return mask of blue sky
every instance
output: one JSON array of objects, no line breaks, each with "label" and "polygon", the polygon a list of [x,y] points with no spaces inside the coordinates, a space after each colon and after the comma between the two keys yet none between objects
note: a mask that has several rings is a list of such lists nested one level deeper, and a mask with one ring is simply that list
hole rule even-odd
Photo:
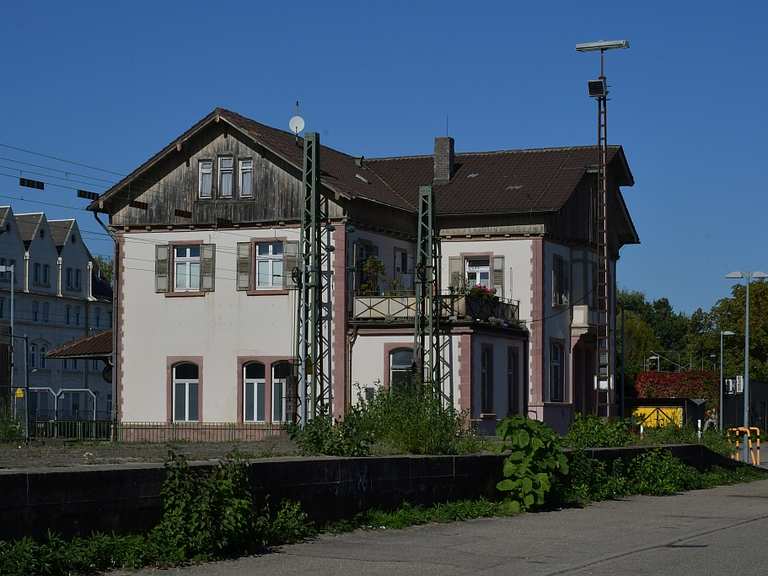
[{"label": "blue sky", "polygon": [[[619,270],[619,285],[668,298],[683,311],[706,307],[729,292],[723,274],[734,269],[768,269],[766,158],[768,83],[764,30],[768,9],[760,2],[318,2],[229,2],[217,7],[211,2],[134,2],[14,2],[4,6],[0,37],[4,66],[0,142],[122,173],[129,171],[216,106],[224,106],[278,127],[285,127],[298,97],[309,128],[320,132],[324,143],[354,154],[377,155],[430,153],[434,136],[445,133],[446,119],[459,151],[585,144],[594,142],[594,104],[586,96],[586,81],[597,74],[597,58],[575,53],[574,43],[599,39],[628,38],[632,49],[608,55],[607,73],[613,88],[609,112],[609,141],[624,145],[637,185],[623,190],[643,244],[624,249]],[[0,147],[0,172],[18,175],[18,160],[107,179],[115,176]],[[43,192],[19,189],[12,178],[0,177],[0,194],[82,207],[73,190],[51,187]],[[18,212],[43,209],[55,218],[77,216],[84,230],[99,231],[90,214],[0,197]],[[112,247],[104,236],[85,234],[93,253],[109,253]],[[79,176],[48,172],[66,178],[105,184]]]}]

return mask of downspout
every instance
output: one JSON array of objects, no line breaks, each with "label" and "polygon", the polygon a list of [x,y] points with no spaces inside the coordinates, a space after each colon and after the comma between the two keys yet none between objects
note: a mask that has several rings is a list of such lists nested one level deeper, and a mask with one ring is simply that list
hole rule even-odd
[{"label": "downspout", "polygon": [[[99,213],[94,210],[94,217],[97,222],[111,238],[114,244],[113,272],[112,279],[113,291],[112,304],[113,308],[112,319],[112,353],[110,361],[112,372],[112,380],[111,384],[112,396],[112,419],[115,424],[119,419],[118,407],[119,403],[117,396],[117,371],[116,367],[117,361],[116,355],[117,349],[117,336],[118,330],[116,326],[119,320],[118,309],[119,289],[119,265],[118,242],[114,233],[99,217]],[[117,440],[117,429],[115,425],[113,432],[113,440]]]}]

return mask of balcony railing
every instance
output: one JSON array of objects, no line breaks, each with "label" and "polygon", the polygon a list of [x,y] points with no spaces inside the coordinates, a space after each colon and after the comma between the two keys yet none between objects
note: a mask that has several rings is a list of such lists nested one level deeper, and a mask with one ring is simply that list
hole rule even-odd
[{"label": "balcony railing", "polygon": [[[439,296],[442,313],[440,317],[447,320],[462,321],[475,321],[505,324],[519,324],[519,302],[511,300],[480,298],[463,294],[445,293]],[[416,315],[416,298],[414,294],[377,295],[355,295],[353,299],[352,319],[356,321],[401,322],[414,320]]]}]

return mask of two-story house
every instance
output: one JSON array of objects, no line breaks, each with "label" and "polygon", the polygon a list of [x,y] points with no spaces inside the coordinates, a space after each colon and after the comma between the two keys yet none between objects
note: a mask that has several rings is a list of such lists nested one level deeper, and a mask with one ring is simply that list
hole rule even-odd
[{"label": "two-story house", "polygon": [[[321,147],[320,158],[323,192],[329,197],[333,222],[332,382],[334,415],[341,416],[349,405],[379,387],[396,386],[409,377],[413,358],[414,264],[418,187],[432,184],[442,247],[441,285],[453,302],[444,319],[447,361],[451,367],[447,395],[486,430],[509,413],[527,414],[563,427],[576,411],[593,411],[595,252],[591,227],[596,151],[592,146],[456,154],[452,138],[436,138],[433,155],[368,159]],[[115,260],[116,290],[115,381],[118,418],[124,422],[233,422],[271,424],[292,418],[297,393],[294,372],[296,305],[294,281],[302,200],[302,139],[223,109],[217,108],[89,205],[93,211],[109,214],[109,225],[117,237]],[[615,285],[615,265],[622,245],[639,241],[619,188],[634,183],[621,147],[610,148],[611,285]],[[497,299],[484,314],[465,291],[477,285],[494,290]]]},{"label": "two-story house", "polygon": [[[93,259],[81,236],[76,220],[48,220],[43,213],[15,214],[10,206],[0,207],[0,265],[14,265],[14,334],[28,338],[29,357],[25,365],[23,341],[16,338],[12,379],[14,386],[25,387],[25,370],[29,370],[30,402],[31,417],[39,419],[91,419],[95,416],[108,419],[111,410],[111,386],[102,377],[103,363],[75,361],[56,361],[48,358],[48,352],[69,341],[111,327],[111,288],[93,269]],[[10,321],[10,272],[0,273],[0,319],[6,327]],[[11,377],[7,360],[2,370],[4,380],[10,383]]]}]

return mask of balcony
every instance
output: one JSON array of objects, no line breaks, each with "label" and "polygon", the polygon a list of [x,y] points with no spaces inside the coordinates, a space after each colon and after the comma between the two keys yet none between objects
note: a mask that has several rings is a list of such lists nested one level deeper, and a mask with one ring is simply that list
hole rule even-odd
[{"label": "balcony", "polygon": [[[519,301],[497,299],[498,301],[474,297],[463,294],[446,293],[439,296],[441,307],[441,318],[448,321],[459,322],[480,322],[511,327],[519,327]],[[416,314],[416,297],[412,294],[378,296],[354,295],[351,316],[352,321],[388,323],[408,323],[414,321]]]}]

